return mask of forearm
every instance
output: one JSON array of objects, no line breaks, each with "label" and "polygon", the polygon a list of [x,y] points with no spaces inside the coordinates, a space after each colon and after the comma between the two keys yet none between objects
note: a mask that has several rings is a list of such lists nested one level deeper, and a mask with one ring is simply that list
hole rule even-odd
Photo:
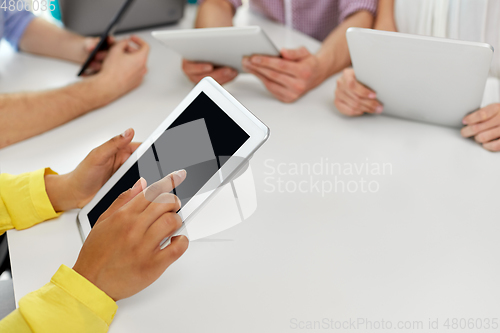
[{"label": "forearm", "polygon": [[44,178],[45,180],[46,192],[49,199],[53,207],[56,212],[62,212],[77,208],[77,199],[71,195],[70,187],[69,174],[62,175],[52,174],[47,174]]},{"label": "forearm", "polygon": [[61,125],[83,114],[108,104],[114,97],[108,95],[99,76],[93,76],[82,81],[63,88],[54,90],[41,92],[21,93],[0,95],[0,148],[4,147],[42,133]]},{"label": "forearm", "polygon": [[354,27],[371,28],[373,24],[373,15],[369,12],[364,10],[356,13],[350,16],[333,31],[330,34],[324,42],[320,50],[317,54],[322,73],[324,73],[325,79],[349,66],[351,62],[346,36],[346,32],[349,27]]},{"label": "forearm", "polygon": [[380,30],[391,31],[397,31],[394,16],[394,0],[379,0],[377,11],[377,15],[375,20],[374,29]]},{"label": "forearm", "polygon": [[41,18],[36,18],[27,27],[19,43],[20,50],[30,53],[67,60],[78,63],[83,63],[87,56],[84,44],[85,37],[84,37],[61,28]]},{"label": "forearm", "polygon": [[207,0],[201,4],[199,8],[195,24],[196,28],[223,27],[229,27],[233,25],[232,19],[235,13],[235,9],[231,3],[225,0]]}]

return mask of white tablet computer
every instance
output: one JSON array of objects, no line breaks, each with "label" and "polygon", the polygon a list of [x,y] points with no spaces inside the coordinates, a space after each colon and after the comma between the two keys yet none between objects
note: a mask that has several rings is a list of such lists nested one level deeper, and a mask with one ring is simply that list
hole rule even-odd
[{"label": "white tablet computer", "polygon": [[356,79],[376,92],[377,97],[384,106],[383,114],[452,127],[461,127],[464,116],[480,107],[494,49],[489,44],[423,36],[358,28],[349,28],[346,34]]},{"label": "white tablet computer", "polygon": [[280,57],[280,52],[264,32],[259,26],[249,26],[247,27],[230,27],[176,30],[170,31],[155,31],[151,34],[164,45],[182,55],[183,58],[191,61],[212,63],[217,66],[229,66],[241,72],[243,67],[241,63],[243,57],[257,54]]},{"label": "white tablet computer", "polygon": [[151,185],[176,170],[185,169],[188,177],[174,190],[183,204],[179,213],[186,225],[195,211],[219,188],[222,183],[229,180],[267,139],[269,135],[269,129],[265,125],[211,78],[207,77],[201,81],[117,171],[100,190],[89,204],[82,209],[78,216],[78,221],[83,240],[85,239],[98,219],[121,193],[129,189],[142,177]]}]

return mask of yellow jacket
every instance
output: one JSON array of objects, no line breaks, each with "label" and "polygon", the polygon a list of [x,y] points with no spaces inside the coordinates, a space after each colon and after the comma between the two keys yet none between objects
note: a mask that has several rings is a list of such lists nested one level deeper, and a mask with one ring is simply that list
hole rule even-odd
[{"label": "yellow jacket", "polygon": [[[52,333],[65,332],[75,333],[80,332],[107,332],[117,310],[117,305],[112,299],[86,279],[66,266],[62,265],[52,278],[50,282],[40,289],[25,296],[19,302],[19,308],[0,321],[0,332],[48,332]],[[0,234],[10,229],[25,229],[46,220],[60,216],[54,210],[48,197],[45,188],[44,174],[53,173],[51,169],[42,169],[37,171],[16,176],[0,174]]]}]

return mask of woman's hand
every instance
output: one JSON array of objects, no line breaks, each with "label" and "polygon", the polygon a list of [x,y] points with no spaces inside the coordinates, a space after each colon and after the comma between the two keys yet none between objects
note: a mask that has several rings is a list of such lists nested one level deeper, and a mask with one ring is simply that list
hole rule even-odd
[{"label": "woman's hand", "polygon": [[344,69],[342,76],[338,79],[337,84],[334,103],[338,110],[345,115],[350,116],[359,116],[365,113],[380,114],[383,110],[383,106],[376,98],[376,93],[363,85],[356,80],[355,74],[352,68]]},{"label": "woman's hand", "polygon": [[116,301],[132,296],[156,281],[170,265],[178,259],[187,249],[189,242],[185,236],[173,237],[170,244],[164,249],[160,250],[160,244],[162,240],[173,235],[182,225],[182,220],[176,212],[180,209],[181,204],[178,198],[170,192],[186,178],[186,171],[182,170],[171,174],[143,191],[147,182],[142,178],[129,190],[121,194],[105,213],[101,216],[90,233],[82,248],[77,261],[73,269],[92,283]]},{"label": "woman's hand", "polygon": [[482,144],[483,148],[495,152],[500,151],[500,103],[496,103],[487,106],[475,112],[470,114],[463,119],[463,123],[465,126],[461,131],[462,136],[467,137],[474,137],[475,141]]},{"label": "woman's hand", "polygon": [[139,147],[140,143],[131,143],[134,133],[133,129],[129,129],[121,135],[115,137],[94,150],[79,164],[75,170],[68,174],[62,175],[45,175],[46,191],[53,206],[56,211],[63,211],[83,207],[90,202],[97,192],[128,158]]}]

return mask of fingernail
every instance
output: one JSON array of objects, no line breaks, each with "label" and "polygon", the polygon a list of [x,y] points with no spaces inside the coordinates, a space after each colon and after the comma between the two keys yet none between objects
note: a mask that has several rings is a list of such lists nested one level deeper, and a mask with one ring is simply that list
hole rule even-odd
[{"label": "fingernail", "polygon": [[243,65],[248,65],[250,62],[248,58],[246,56],[242,61]]},{"label": "fingernail", "polygon": [[130,129],[128,129],[124,132],[120,135],[125,138],[131,135],[132,133],[132,129],[128,128]]},{"label": "fingernail", "polygon": [[209,65],[205,65],[207,66],[204,66],[204,70],[207,71],[209,71],[213,68]]},{"label": "fingernail", "polygon": [[462,123],[465,125],[467,125],[467,121],[464,119],[463,118]]},{"label": "fingernail", "polygon": [[261,57],[254,57],[251,59],[253,63],[260,64],[262,61]]},{"label": "fingernail", "polygon": [[142,180],[145,178],[141,177],[134,185],[132,188],[132,190],[134,190],[138,188],[138,187],[142,185]]},{"label": "fingernail", "polygon": [[182,169],[182,170],[175,171],[173,174],[176,176],[180,177],[181,178],[185,178],[187,174],[186,170]]},{"label": "fingernail", "polygon": [[383,109],[383,106],[377,106],[376,109],[376,113],[378,114],[382,113]]},{"label": "fingernail", "polygon": [[376,94],[375,93],[371,93],[367,96],[371,99],[375,99],[376,98]]}]

